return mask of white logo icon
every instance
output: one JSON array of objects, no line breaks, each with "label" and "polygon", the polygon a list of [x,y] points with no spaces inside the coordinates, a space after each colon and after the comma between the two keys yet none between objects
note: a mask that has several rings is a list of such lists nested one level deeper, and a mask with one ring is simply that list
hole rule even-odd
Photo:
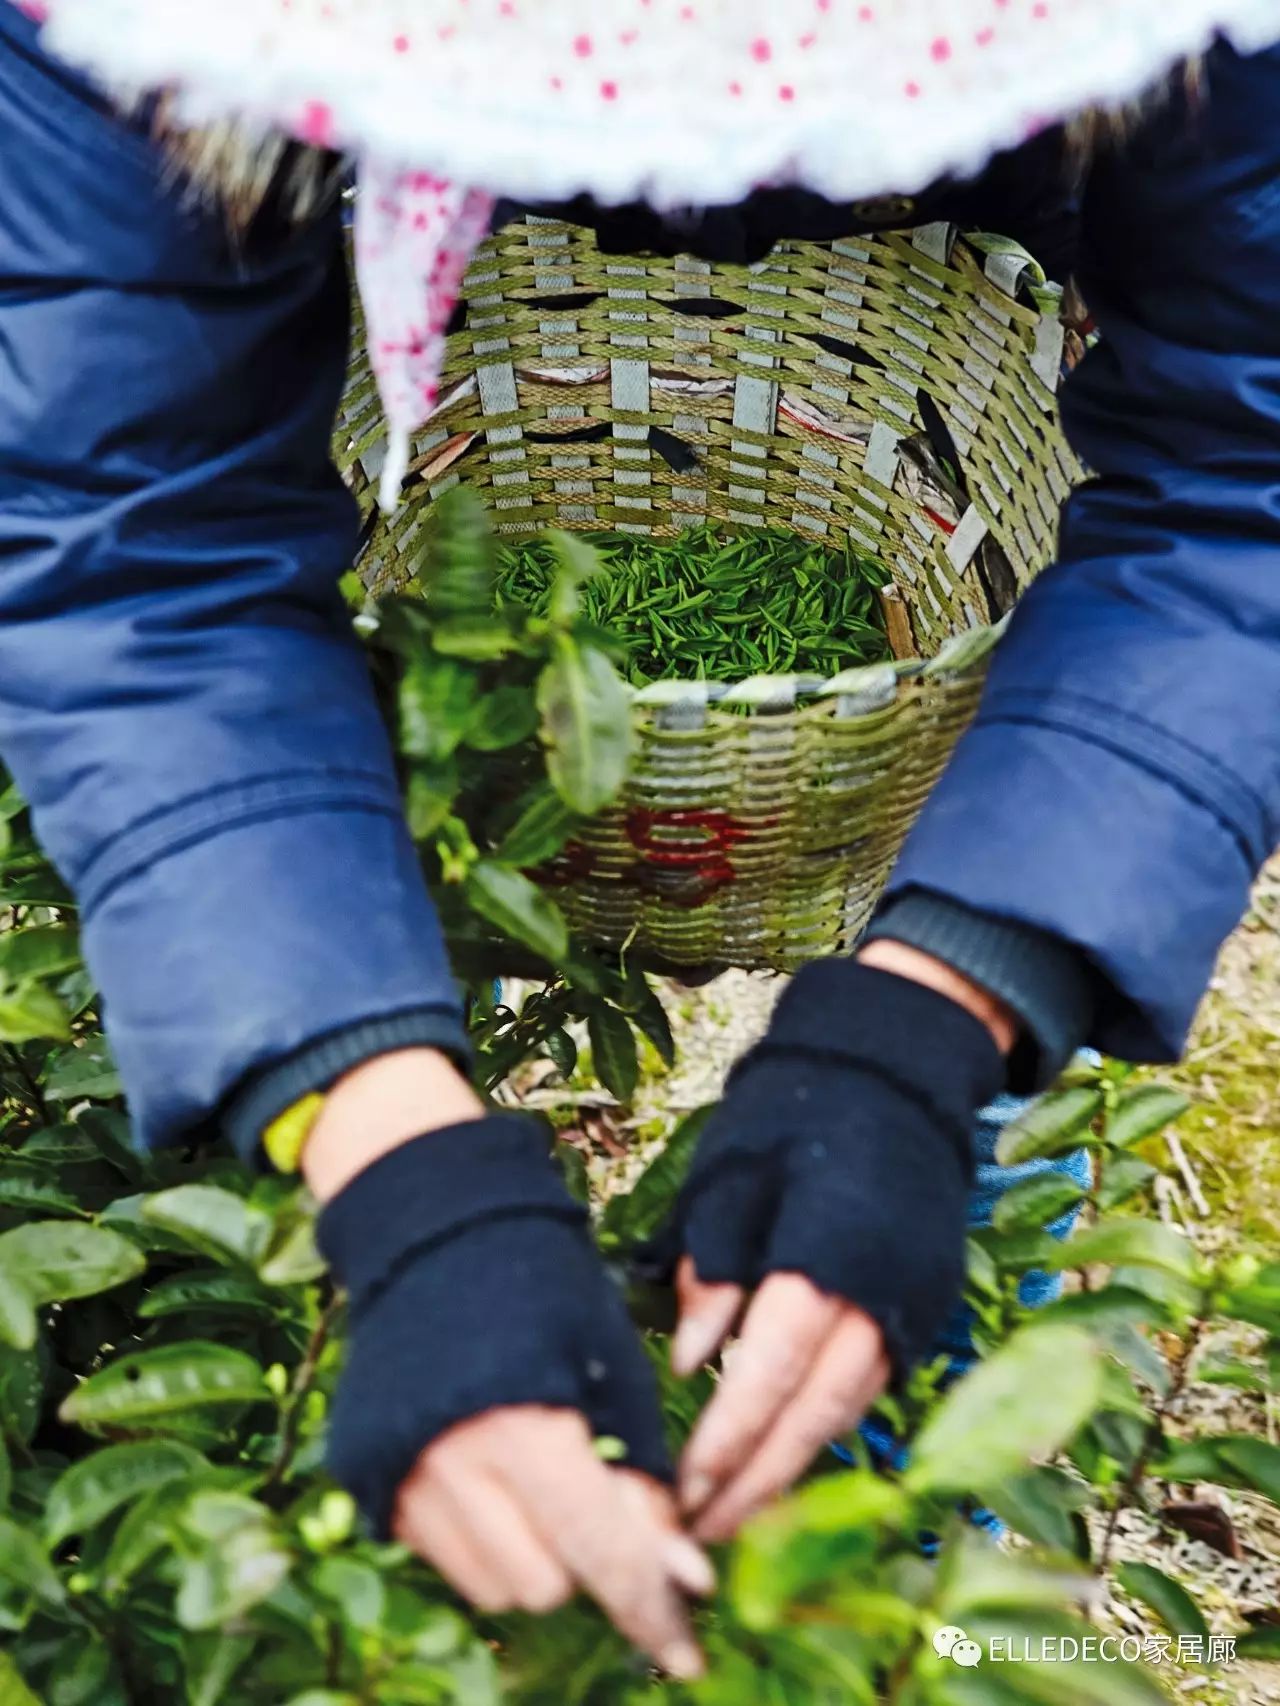
[{"label": "white logo icon", "polygon": [[938,1628],[933,1637],[933,1646],[939,1657],[948,1657],[954,1662],[966,1668],[972,1668],[980,1662],[982,1651],[979,1643],[969,1638],[961,1626],[949,1625]]}]

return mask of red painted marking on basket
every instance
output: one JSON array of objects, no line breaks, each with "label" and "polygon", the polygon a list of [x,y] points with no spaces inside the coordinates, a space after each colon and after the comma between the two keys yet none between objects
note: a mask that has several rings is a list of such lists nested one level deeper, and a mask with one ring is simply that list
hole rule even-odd
[{"label": "red painted marking on basket", "polygon": [[921,505],[923,511],[940,530],[949,537],[955,533],[958,524],[947,519],[926,505]]}]

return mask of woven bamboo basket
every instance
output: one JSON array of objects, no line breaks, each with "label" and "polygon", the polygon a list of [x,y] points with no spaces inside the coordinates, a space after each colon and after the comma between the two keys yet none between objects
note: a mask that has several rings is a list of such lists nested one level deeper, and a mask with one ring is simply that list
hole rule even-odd
[{"label": "woven bamboo basket", "polygon": [[410,573],[416,536],[429,505],[456,480],[471,482],[493,507],[500,531],[524,537],[544,528],[629,530],[663,537],[711,518],[728,534],[777,527],[875,553],[893,572],[882,601],[893,661],[821,680],[760,677],[744,682],[660,682],[635,693],[636,756],[623,800],[591,824],[547,878],[579,933],[669,968],[736,966],[785,970],[855,945],[912,821],[974,711],[1001,617],[1054,550],[1059,509],[1078,471],[1059,431],[1054,403],[1063,339],[1054,296],[1029,258],[999,240],[957,236],[943,225],[822,245],[786,243],[752,268],[600,255],[588,231],[530,219],[503,229],[478,254],[465,285],[465,324],[450,338],[442,405],[417,444],[404,504],[388,524],[372,510],[383,435],[368,361],[357,355],[344,407],[338,457],[368,516],[362,572],[373,591],[397,587]]}]

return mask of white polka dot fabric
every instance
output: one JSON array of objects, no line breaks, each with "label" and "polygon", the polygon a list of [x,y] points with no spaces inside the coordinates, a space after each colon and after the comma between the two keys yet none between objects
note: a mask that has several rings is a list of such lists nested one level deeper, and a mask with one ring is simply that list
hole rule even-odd
[{"label": "white polka dot fabric", "polygon": [[918,189],[947,172],[973,172],[993,153],[1086,106],[1132,98],[1172,64],[1224,32],[1245,50],[1280,40],[1280,0],[45,0],[18,0],[46,21],[50,48],[118,84],[174,87],[191,122],[232,115],[354,153],[366,176],[357,243],[375,358],[394,435],[385,495],[402,467],[407,437],[434,405],[442,330],[470,249],[482,234],[492,195],[558,200],[585,191],[605,202],[644,198],[661,207],[732,202],[759,185],[801,184],[840,201]]}]

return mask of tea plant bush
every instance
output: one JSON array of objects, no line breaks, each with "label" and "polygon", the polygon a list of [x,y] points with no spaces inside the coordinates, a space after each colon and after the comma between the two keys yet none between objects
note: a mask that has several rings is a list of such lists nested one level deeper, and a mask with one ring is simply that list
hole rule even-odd
[{"label": "tea plant bush", "polygon": [[[405,1549],[363,1539],[350,1500],[323,1475],[324,1423],[343,1344],[343,1308],[313,1247],[310,1205],[294,1180],[253,1175],[220,1148],[143,1157],[134,1151],[92,984],[79,960],[73,903],[35,845],[22,800],[9,788],[0,801],[0,1706],[782,1706],[1142,1703],[1162,1698],[1158,1674],[1134,1664],[1068,1662],[970,1667],[934,1649],[938,1629],[1031,1640],[1093,1633],[1085,1615],[1117,1514],[1161,1483],[1211,1482],[1280,1498],[1280,1448],[1247,1434],[1180,1440],[1168,1418],[1209,1330],[1228,1320],[1252,1330],[1257,1351],[1215,1373],[1249,1391],[1280,1386],[1280,1265],[1244,1256],[1213,1264],[1143,1210],[1161,1130],[1183,1103],[1117,1065],[1077,1072],[1003,1140],[1010,1161],[1088,1145],[1096,1166],[1088,1192],[1054,1175],[1016,1187],[972,1247],[970,1299],[983,1363],[948,1389],[943,1367],[923,1370],[882,1412],[915,1440],[904,1470],[834,1464],[755,1522],[723,1556],[716,1600],[698,1613],[711,1668],[694,1686],[660,1680],[582,1603],[544,1620],[474,1617]],[[362,619],[400,739],[410,811],[459,960],[474,969],[473,1033],[491,1085],[539,1052],[570,1074],[582,1021],[596,1070],[625,1101],[637,1081],[637,1034],[671,1057],[662,1005],[641,973],[572,942],[551,893],[529,877],[616,788],[627,761],[626,721],[608,639],[583,618],[577,593],[593,563],[571,540],[555,542],[560,577],[544,613],[492,604],[493,546],[474,506],[447,505],[424,567],[422,598]],[[669,1205],[696,1137],[697,1115],[679,1127],[631,1192],[602,1207],[598,1237],[617,1274]],[[1182,1585],[1147,1565],[1128,1566],[1123,1585],[1174,1633],[1204,1633],[1204,1615]],[[488,980],[496,943],[539,966],[546,980],[516,1013],[495,1002]],[[666,1374],[662,1332],[648,1327],[674,1445],[707,1397],[709,1376],[678,1384]],[[1032,1320],[1017,1298],[1021,1276],[1038,1267],[1079,1281]],[[997,1548],[958,1509],[974,1499],[994,1508],[1025,1543]],[[1280,1632],[1242,1632],[1239,1655],[1276,1656]],[[1082,1223],[1065,1243],[1043,1230],[1080,1198]],[[635,1290],[638,1317],[660,1322],[664,1300]]]}]

